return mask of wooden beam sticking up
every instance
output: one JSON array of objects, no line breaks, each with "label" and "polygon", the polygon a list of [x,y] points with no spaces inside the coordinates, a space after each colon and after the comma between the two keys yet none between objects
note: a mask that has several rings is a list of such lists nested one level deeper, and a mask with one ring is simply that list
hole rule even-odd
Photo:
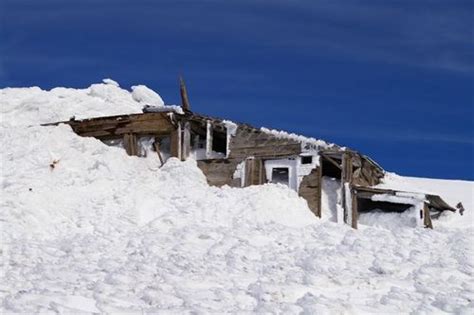
[{"label": "wooden beam sticking up", "polygon": [[179,77],[180,85],[181,102],[181,106],[184,111],[190,111],[190,105],[188,96],[187,91],[184,80],[182,76]]}]

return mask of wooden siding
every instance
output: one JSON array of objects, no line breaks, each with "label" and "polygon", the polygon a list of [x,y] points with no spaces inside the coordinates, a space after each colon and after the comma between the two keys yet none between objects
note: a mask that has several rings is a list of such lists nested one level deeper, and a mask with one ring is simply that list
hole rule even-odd
[{"label": "wooden siding", "polygon": [[146,113],[146,114],[99,118],[80,121],[74,121],[62,122],[70,125],[75,132],[80,135],[101,138],[109,138],[115,136],[120,136],[131,133],[138,134],[154,134],[158,135],[163,134],[169,134],[175,128],[166,113]]},{"label": "wooden siding", "polygon": [[301,153],[301,144],[295,140],[278,138],[272,134],[266,133],[257,129],[245,127],[246,126],[238,126],[235,136],[233,136],[230,142],[230,153],[229,158],[244,160],[245,158],[253,156],[254,157],[275,158],[285,156],[293,156]]}]

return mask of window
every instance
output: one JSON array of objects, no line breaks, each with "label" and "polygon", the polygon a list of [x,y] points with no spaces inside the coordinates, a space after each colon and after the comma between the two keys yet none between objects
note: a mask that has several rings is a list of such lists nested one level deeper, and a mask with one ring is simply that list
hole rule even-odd
[{"label": "window", "polygon": [[218,152],[220,153],[227,154],[227,134],[225,129],[222,131],[218,131],[215,129],[213,129],[212,138],[212,151]]},{"label": "window", "polygon": [[313,157],[311,156],[302,156],[301,159],[301,164],[312,164],[312,161]]},{"label": "window", "polygon": [[280,168],[280,167],[276,168],[273,168],[272,171],[272,177],[271,182],[274,183],[278,183],[286,185],[289,185],[289,168],[285,167]]}]

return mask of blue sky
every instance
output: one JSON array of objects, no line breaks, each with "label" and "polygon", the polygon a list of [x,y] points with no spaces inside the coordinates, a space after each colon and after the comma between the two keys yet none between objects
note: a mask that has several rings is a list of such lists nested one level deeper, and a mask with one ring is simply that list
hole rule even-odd
[{"label": "blue sky", "polygon": [[370,155],[386,169],[405,175],[474,180],[474,47],[473,2],[452,0],[440,1],[285,1],[239,0],[218,1],[72,0],[0,0],[0,87],[36,85],[46,89],[57,86],[86,87],[109,76],[125,87],[142,83],[158,91],[167,103],[179,103],[177,79],[179,73],[184,73],[193,110],[207,114],[308,135],[345,145]]}]

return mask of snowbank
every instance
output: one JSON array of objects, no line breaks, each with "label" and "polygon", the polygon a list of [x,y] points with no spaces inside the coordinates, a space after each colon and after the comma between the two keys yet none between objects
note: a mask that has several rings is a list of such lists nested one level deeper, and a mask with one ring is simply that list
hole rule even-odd
[{"label": "snowbank", "polygon": [[[4,313],[83,312],[264,313],[468,313],[474,308],[473,255],[474,227],[453,218],[434,230],[423,229],[400,225],[394,230],[390,219],[379,225],[373,216],[356,231],[333,222],[335,214],[330,211],[337,199],[337,181],[327,181],[324,186],[323,200],[325,220],[317,220],[296,193],[283,186],[267,185],[242,189],[209,187],[194,161],[181,162],[173,159],[160,169],[158,158],[128,157],[121,148],[109,147],[95,139],[78,137],[66,126],[39,127],[39,123],[67,119],[71,116],[82,117],[139,112],[142,106],[130,93],[107,79],[107,84],[99,84],[83,90],[59,88],[48,91],[32,88],[0,90],[1,113],[0,134],[2,157],[0,220],[1,238],[0,310]],[[416,182],[434,191],[443,189],[443,196],[463,201],[467,215],[472,209],[472,183],[399,178],[398,182]]]},{"label": "snowbank", "polygon": [[58,121],[69,120],[73,115],[77,119],[135,113],[141,113],[144,105],[152,105],[173,110],[181,110],[174,106],[165,106],[163,100],[157,93],[142,85],[132,87],[132,92],[121,88],[117,82],[110,79],[105,79],[99,84],[93,84],[85,89],[76,89],[60,87],[47,91],[38,87],[20,88],[6,88],[0,90],[0,102],[2,109],[2,115],[1,120],[13,125],[33,125]]}]

